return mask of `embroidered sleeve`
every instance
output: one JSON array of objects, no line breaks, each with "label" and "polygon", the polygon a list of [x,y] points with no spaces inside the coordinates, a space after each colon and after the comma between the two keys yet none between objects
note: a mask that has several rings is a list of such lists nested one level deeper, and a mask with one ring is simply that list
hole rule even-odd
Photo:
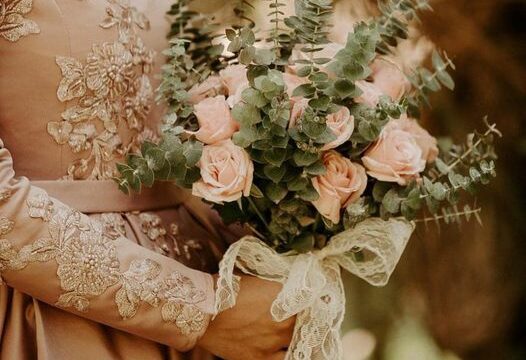
[{"label": "embroidered sleeve", "polygon": [[2,149],[0,141],[0,271],[3,278],[9,285],[44,301],[94,320],[182,350],[191,349],[206,329],[213,310],[213,283],[210,275],[187,268],[176,261],[141,247],[124,238],[121,232],[103,219],[94,220],[50,197],[42,190],[31,186],[26,178],[14,179],[11,159],[6,149]]}]

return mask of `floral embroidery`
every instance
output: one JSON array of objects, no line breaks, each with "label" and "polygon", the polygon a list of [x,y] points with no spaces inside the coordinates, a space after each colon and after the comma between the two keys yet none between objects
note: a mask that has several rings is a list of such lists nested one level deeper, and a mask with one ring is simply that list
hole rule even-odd
[{"label": "floral embroidery", "polygon": [[139,214],[139,218],[141,222],[141,231],[146,234],[149,239],[153,241],[157,241],[164,238],[167,232],[165,228],[163,227],[161,218],[158,215],[146,212],[144,212]]},{"label": "floral embroidery", "polygon": [[26,264],[35,261],[48,261],[54,258],[58,265],[57,275],[60,280],[61,288],[67,292],[59,296],[57,305],[65,307],[73,306],[77,311],[86,311],[89,305],[89,298],[100,295],[108,288],[119,281],[119,264],[112,239],[103,233],[101,224],[90,221],[80,213],[64,207],[55,208],[51,200],[45,194],[40,194],[34,197],[29,198],[27,202],[30,216],[48,221],[49,237],[40,239],[32,245],[26,245],[23,249],[31,253],[46,254],[40,258],[29,257],[24,259]]},{"label": "floral embroidery", "polygon": [[[198,241],[191,239],[186,239],[180,236],[178,224],[172,223],[169,226],[170,232],[165,228],[159,215],[147,212],[138,212],[137,214],[139,218],[142,232],[154,243],[154,247],[156,251],[164,255],[168,255],[170,247],[169,244],[171,244],[175,255],[180,256],[184,254],[184,256],[188,262],[192,259],[192,251],[198,251],[203,249],[203,247]],[[201,265],[206,265],[205,261],[201,257]]]},{"label": "floral embroidery", "polygon": [[117,258],[114,244],[112,239],[102,232],[102,227],[94,226],[98,223],[81,224],[81,217],[79,212],[64,213],[64,219],[53,219],[50,225],[50,233],[55,244],[63,244],[58,249],[56,260],[59,265],[57,275],[61,281],[61,288],[67,292],[59,297],[57,305],[65,307],[73,306],[79,311],[86,311],[89,305],[89,298],[100,295],[108,288],[118,282],[120,274],[119,269],[120,264]]},{"label": "floral embroidery", "polygon": [[191,279],[176,272],[173,272],[165,281],[166,288],[163,296],[171,301],[182,302],[193,304],[202,302],[205,298],[205,293],[201,290],[197,289],[191,280]]},{"label": "floral embroidery", "polygon": [[[70,164],[66,178],[71,179],[107,179],[116,176],[114,161],[132,151],[137,151],[144,140],[156,141],[156,137],[151,129],[143,126],[150,110],[153,93],[151,84],[148,76],[151,71],[155,52],[146,48],[135,28],[149,30],[149,20],[134,7],[130,6],[126,0],[108,0],[107,16],[99,26],[106,29],[117,26],[119,35],[117,41],[94,44],[84,63],[74,58],[57,56],[56,62],[62,72],[62,79],[57,90],[57,97],[62,102],[75,101],[61,115],[61,120],[48,122],[47,130],[57,144],[69,146],[74,153],[88,152],[87,155]],[[122,131],[121,123],[125,123],[127,128],[133,132],[131,136],[122,137],[118,131]]]},{"label": "floral embroidery", "polygon": [[[174,323],[184,335],[199,331],[206,327],[209,317],[195,305],[205,300],[205,292],[195,287],[191,279],[177,272],[172,273],[164,279],[159,279],[161,272],[161,265],[150,259],[132,260],[127,271],[120,272],[120,263],[116,253],[115,240],[123,236],[124,232],[123,220],[117,221],[118,214],[103,214],[100,223],[65,206],[59,206],[53,203],[44,192],[30,197],[27,202],[29,216],[33,218],[39,218],[48,223],[49,235],[23,247],[18,252],[7,239],[0,239],[0,271],[22,269],[32,262],[46,262],[54,260],[58,264],[57,273],[63,293],[58,297],[57,306],[73,307],[78,311],[88,311],[91,299],[102,294],[110,287],[117,286],[115,301],[119,313],[124,320],[135,316],[142,302],[154,307],[161,307],[161,317],[165,321]],[[0,216],[0,237],[12,231],[15,222]]]},{"label": "floral embroidery", "polygon": [[7,200],[11,195],[11,190],[9,189],[3,189],[1,190],[0,191],[0,202]]},{"label": "floral embroidery", "polygon": [[124,219],[122,218],[121,214],[117,213],[103,213],[100,220],[104,228],[104,233],[108,235],[110,238],[115,239],[121,236],[124,237],[126,236],[125,223]]},{"label": "floral embroidery", "polygon": [[160,301],[159,293],[161,285],[156,279],[159,275],[161,271],[159,264],[149,258],[141,261],[136,260],[132,261],[128,270],[123,273],[123,286],[116,292],[116,301],[120,315],[125,319],[133,317],[136,313],[141,301],[144,301],[155,307],[159,305]]},{"label": "floral embroidery", "polygon": [[7,218],[0,216],[0,236],[3,236],[7,234],[12,230],[14,226],[14,222],[10,220]]},{"label": "floral embroidery", "polygon": [[27,200],[29,216],[33,218],[40,218],[45,221],[49,221],[53,212],[54,205],[47,195],[42,193],[40,193],[32,197]]},{"label": "floral embroidery", "polygon": [[195,304],[205,300],[205,294],[202,290],[198,290],[189,278],[174,271],[170,277],[165,280],[165,286],[164,297],[166,301],[163,305],[161,311],[163,320],[177,323],[176,324],[183,334],[200,331],[206,324],[206,318],[202,312],[196,307],[188,304]]},{"label": "floral embroidery", "polygon": [[[9,241],[1,238],[11,232],[14,226],[14,222],[6,217],[0,216],[0,272],[1,272],[7,269],[12,269],[14,266],[11,259],[16,258],[16,251],[12,247]],[[8,199],[11,195],[11,191],[8,189],[2,189],[0,192],[0,201],[4,201]],[[0,276],[0,285],[4,283]]]},{"label": "floral embroidery", "polygon": [[[169,255],[170,253],[167,236],[167,232],[165,228],[162,223],[161,217],[153,213],[145,212],[139,212],[138,215],[140,221],[141,231],[153,242],[154,248],[158,253],[165,255]],[[177,242],[175,238],[173,238],[174,249],[177,253]]]},{"label": "floral embroidery", "polygon": [[23,17],[32,10],[32,0],[2,0],[0,3],[0,36],[9,41],[14,42],[27,35],[32,34],[36,34],[40,32],[39,26],[32,20]]},{"label": "floral embroidery", "polygon": [[208,319],[206,315],[194,305],[205,300],[205,294],[202,290],[198,290],[190,279],[175,271],[163,282],[156,280],[161,271],[159,264],[152,260],[146,259],[141,261],[134,260],[130,265],[130,269],[123,274],[123,284],[116,294],[116,301],[120,315],[125,319],[133,317],[137,312],[140,302],[143,301],[157,308],[162,301],[165,301],[161,308],[161,315],[164,321],[175,323],[184,335],[200,331],[206,326]]},{"label": "floral embroidery", "polygon": [[185,305],[179,302],[167,301],[162,308],[162,314],[163,320],[175,323],[183,335],[187,335],[193,332],[199,332],[204,329],[207,323],[207,319],[203,312],[200,311],[197,307],[189,305]]}]

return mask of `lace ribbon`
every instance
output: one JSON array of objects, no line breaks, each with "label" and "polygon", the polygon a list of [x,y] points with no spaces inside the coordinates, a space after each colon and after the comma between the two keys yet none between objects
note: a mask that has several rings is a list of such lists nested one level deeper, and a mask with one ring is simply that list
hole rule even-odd
[{"label": "lace ribbon", "polygon": [[296,314],[296,324],[286,360],[334,360],[343,358],[340,330],[345,310],[345,295],[340,271],[340,267],[376,286],[386,285],[414,229],[414,224],[400,219],[391,219],[387,221],[377,218],[369,218],[350,229],[332,237],[325,248],[305,254],[279,254],[262,241],[252,236],[247,236],[230,246],[220,264],[218,284],[216,295],[216,314],[234,306],[239,288],[240,277],[233,273],[235,266],[245,273],[264,279],[282,283],[283,287],[271,307],[271,313],[274,321],[282,321]]}]

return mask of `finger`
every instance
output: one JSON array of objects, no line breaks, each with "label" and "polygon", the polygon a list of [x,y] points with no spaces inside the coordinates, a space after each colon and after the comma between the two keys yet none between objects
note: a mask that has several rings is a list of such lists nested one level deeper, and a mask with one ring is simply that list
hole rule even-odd
[{"label": "finger", "polygon": [[293,329],[289,329],[286,331],[282,331],[280,334],[279,340],[278,344],[280,349],[284,348],[288,348],[292,340],[293,336]]},{"label": "finger", "polygon": [[284,321],[287,322],[283,324],[283,327],[279,333],[280,335],[280,341],[279,343],[280,347],[288,347],[292,340],[294,331],[296,317],[293,317]]},{"label": "finger", "polygon": [[284,360],[286,355],[286,351],[280,351],[273,354],[269,357],[269,360]]},{"label": "finger", "polygon": [[292,317],[286,319],[278,323],[277,323],[280,329],[290,332],[292,332],[294,328],[296,321],[296,316],[292,316]]}]

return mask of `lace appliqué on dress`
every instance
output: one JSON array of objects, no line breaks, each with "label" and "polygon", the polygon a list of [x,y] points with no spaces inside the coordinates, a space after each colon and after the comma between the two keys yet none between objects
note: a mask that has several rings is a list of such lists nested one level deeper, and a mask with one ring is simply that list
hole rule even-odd
[{"label": "lace appliqu\u00e9 on dress", "polygon": [[[92,50],[83,62],[71,57],[57,57],[56,62],[62,72],[62,79],[57,90],[57,97],[62,102],[75,102],[61,114],[61,120],[48,122],[47,131],[59,145],[67,144],[73,152],[89,154],[69,165],[67,179],[108,179],[117,175],[114,162],[131,151],[137,151],[144,140],[155,140],[154,132],[143,125],[150,110],[153,93],[149,77],[153,63],[155,52],[146,48],[143,42],[137,33],[138,29],[149,30],[149,20],[134,7],[130,6],[126,0],[108,0],[107,16],[100,25],[103,29],[117,28],[119,33],[117,41],[93,45]],[[121,136],[119,132],[123,130],[122,124],[132,132],[131,136]]]},{"label": "lace appliqu\u00e9 on dress", "polygon": [[40,28],[35,21],[23,17],[30,12],[32,8],[32,0],[2,0],[0,3],[0,36],[9,41],[14,42],[27,35],[40,33]]},{"label": "lace appliqu\u00e9 on dress", "polygon": [[[199,241],[192,239],[188,239],[184,236],[180,236],[179,226],[175,223],[170,223],[167,229],[164,225],[160,216],[156,214],[148,212],[138,212],[130,214],[137,215],[140,221],[141,230],[153,243],[156,251],[166,256],[170,255],[170,247],[178,258],[182,256],[189,262],[192,258],[192,252],[197,252],[204,249]],[[202,267],[206,266],[206,262],[200,258]]]},{"label": "lace appliqu\u00e9 on dress", "polygon": [[[133,260],[127,271],[121,272],[116,247],[114,241],[123,236],[123,228],[117,223],[113,228],[109,226],[110,217],[95,221],[68,207],[55,205],[44,193],[30,197],[27,201],[29,215],[33,218],[39,218],[48,224],[49,235],[39,239],[17,251],[8,240],[0,239],[0,270],[19,270],[34,262],[57,261],[57,273],[63,293],[58,298],[57,305],[63,307],[73,307],[78,311],[84,312],[88,310],[91,299],[102,294],[110,287],[117,286],[115,300],[119,313],[124,320],[135,316],[141,303],[146,303],[154,307],[161,307],[161,317],[165,321],[174,323],[184,335],[200,331],[207,326],[208,317],[195,305],[205,300],[205,292],[195,287],[191,279],[177,272],[172,273],[164,279],[158,279],[161,272],[161,265],[151,259]],[[0,236],[4,236],[12,230],[14,224],[11,220],[1,217],[0,222]]]}]

